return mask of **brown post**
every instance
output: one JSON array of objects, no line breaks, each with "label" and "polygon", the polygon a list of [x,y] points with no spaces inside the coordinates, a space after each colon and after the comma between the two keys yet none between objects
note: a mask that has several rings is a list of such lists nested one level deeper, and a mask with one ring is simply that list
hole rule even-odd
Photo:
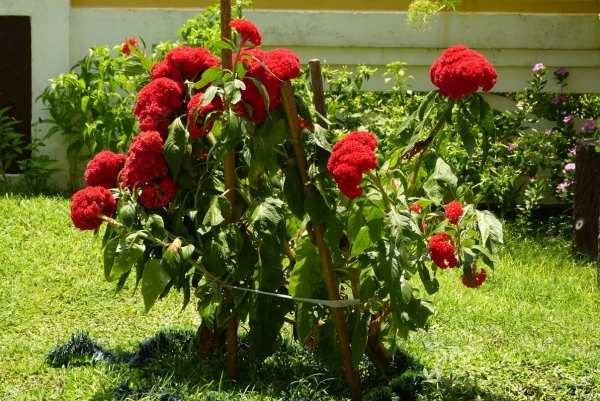
[{"label": "brown post", "polygon": [[[235,152],[232,150],[226,157],[224,169],[224,173],[226,196],[230,203],[231,207],[226,216],[226,224],[234,223],[236,215],[235,194],[236,181],[235,172]],[[237,330],[238,328],[237,315],[233,315],[227,322],[227,345],[228,367],[228,375],[233,378],[239,377],[238,350],[238,343]],[[220,0],[221,24],[221,39],[225,41],[231,41],[231,29],[230,25],[231,19],[231,0]],[[221,62],[224,69],[233,70],[232,59],[232,53],[230,49],[223,48],[221,54]],[[226,299],[228,304],[234,304],[232,290],[227,289],[226,292]]]},{"label": "brown post", "polygon": [[[291,83],[287,80],[281,83],[280,93],[290,131],[295,154],[306,197],[317,190],[309,181],[307,159],[303,152],[300,140],[300,123],[294,100]],[[343,310],[339,308],[332,308],[332,314],[342,355],[345,372],[352,400],[357,401],[362,400],[362,396],[358,374],[353,365],[351,356],[350,337]],[[325,241],[325,228],[323,224],[318,224],[314,229],[315,238],[322,266],[325,282],[330,300],[340,300],[339,285],[333,266],[331,252]]]},{"label": "brown post", "polygon": [[594,258],[598,257],[598,244],[599,228],[598,223],[600,212],[600,154],[595,149],[598,139],[582,139],[578,144],[576,151],[575,188],[573,206],[573,230],[574,248],[576,252],[580,252],[588,255]]},{"label": "brown post", "polygon": [[328,128],[328,124],[325,120],[327,117],[327,112],[324,95],[324,91],[321,67],[319,59],[313,59],[308,62],[310,68],[311,80],[313,91],[315,106],[316,110],[321,116],[317,116],[317,121],[319,125],[326,129]]}]

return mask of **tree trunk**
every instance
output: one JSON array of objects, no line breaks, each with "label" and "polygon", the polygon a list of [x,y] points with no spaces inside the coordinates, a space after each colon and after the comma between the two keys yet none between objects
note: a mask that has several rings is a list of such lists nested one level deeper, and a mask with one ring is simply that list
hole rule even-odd
[{"label": "tree trunk", "polygon": [[600,212],[600,153],[596,152],[595,147],[598,141],[597,139],[583,139],[578,143],[576,157],[575,182],[573,209],[573,230],[574,248],[576,252],[580,252],[588,255],[594,258],[598,257],[599,214]]}]

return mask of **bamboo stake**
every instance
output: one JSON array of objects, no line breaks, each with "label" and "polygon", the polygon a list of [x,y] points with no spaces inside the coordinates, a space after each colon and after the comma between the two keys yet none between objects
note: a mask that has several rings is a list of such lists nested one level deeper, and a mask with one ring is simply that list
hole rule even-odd
[{"label": "bamboo stake", "polygon": [[324,95],[324,91],[320,61],[319,59],[313,59],[308,62],[310,69],[312,87],[313,89],[314,101],[317,112],[321,115],[317,117],[318,124],[327,130],[328,124],[325,120],[327,113]]},{"label": "bamboo stake", "polygon": [[[300,140],[300,130],[299,119],[293,96],[292,87],[290,81],[283,81],[280,88],[281,99],[291,133],[292,141],[305,195],[309,195],[317,190],[310,182],[308,172],[308,162],[303,152]],[[337,334],[347,380],[352,400],[357,401],[362,400],[362,396],[358,374],[352,362],[349,331],[342,308],[332,308],[332,314]],[[331,252],[324,239],[325,235],[325,228],[323,224],[319,224],[314,227],[314,232],[321,262],[326,286],[330,300],[340,300],[339,287],[332,260]]]},{"label": "bamboo stake", "polygon": [[[224,173],[226,196],[231,206],[229,211],[225,217],[226,224],[234,223],[236,218],[235,191],[236,184],[235,169],[235,153],[233,149],[227,155],[224,168]],[[237,315],[233,315],[227,322],[227,346],[228,368],[228,375],[232,378],[238,378],[239,374],[237,329],[238,329]],[[230,24],[231,20],[231,0],[220,0],[221,20],[221,39],[225,41],[230,41],[232,36]],[[232,50],[223,48],[221,54],[221,62],[224,69],[233,70],[232,59]],[[234,304],[234,299],[231,289],[226,290],[226,300],[229,305]]]}]

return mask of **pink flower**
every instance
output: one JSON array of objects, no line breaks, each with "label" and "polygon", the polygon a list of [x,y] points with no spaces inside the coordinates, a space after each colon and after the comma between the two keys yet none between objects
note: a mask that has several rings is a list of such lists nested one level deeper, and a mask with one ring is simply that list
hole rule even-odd
[{"label": "pink flower", "polygon": [[564,190],[569,186],[573,184],[573,181],[569,180],[567,180],[567,181],[563,183],[558,185],[557,188],[559,190]]},{"label": "pink flower", "polygon": [[552,133],[553,129],[551,127],[549,130],[548,128],[545,132],[546,135],[550,135]]},{"label": "pink flower", "polygon": [[581,130],[583,132],[585,132],[589,130],[592,131],[596,129],[596,121],[594,120],[589,120],[585,122]]},{"label": "pink flower", "polygon": [[511,142],[507,148],[508,151],[510,152],[514,151],[515,147]]},{"label": "pink flower", "polygon": [[575,163],[569,163],[565,164],[565,168],[564,166],[565,171],[574,170],[575,170]]},{"label": "pink flower", "polygon": [[536,72],[541,70],[545,68],[543,64],[544,63],[537,63],[537,65],[536,63],[532,69],[533,72]]},{"label": "pink flower", "polygon": [[572,120],[573,116],[571,115],[566,116],[563,120],[563,122],[568,123]]},{"label": "pink flower", "polygon": [[564,75],[567,71],[567,68],[566,67],[563,67],[559,68],[556,72],[555,70],[555,75],[560,76],[560,75]]},{"label": "pink flower", "polygon": [[570,151],[571,154],[576,155],[577,151],[577,148],[575,147],[573,147]]}]

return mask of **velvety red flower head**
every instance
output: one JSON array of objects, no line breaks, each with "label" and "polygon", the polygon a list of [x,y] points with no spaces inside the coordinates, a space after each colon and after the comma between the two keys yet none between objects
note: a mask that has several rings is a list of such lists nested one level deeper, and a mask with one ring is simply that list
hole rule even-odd
[{"label": "velvety red flower head", "polygon": [[133,113],[138,116],[139,123],[141,131],[147,131],[154,130],[159,131],[162,136],[166,135],[166,131],[171,121],[171,114],[182,107],[183,103],[182,99],[187,90],[183,83],[167,78],[162,77],[152,81],[141,89],[139,93],[135,108]]},{"label": "velvety red flower head", "polygon": [[[244,79],[243,80],[246,88],[241,91],[242,101],[235,104],[234,111],[239,115],[252,121],[265,121],[268,117],[269,111],[277,107],[280,101],[279,87],[280,83],[279,79],[265,69],[260,62],[264,62],[266,56],[265,52],[259,49],[243,49],[239,60],[248,68]],[[269,98],[269,108],[266,107],[265,99],[258,87],[256,82],[250,78],[258,80],[264,87]]]},{"label": "velvety red flower head", "polygon": [[454,268],[457,264],[457,259],[454,253],[455,251],[454,243],[452,237],[446,233],[440,233],[432,236],[429,242],[430,257],[436,265],[442,269],[449,268],[447,267]]},{"label": "velvety red flower head", "polygon": [[423,205],[422,205],[418,203],[415,203],[409,206],[409,210],[414,212],[417,214],[421,214],[421,213],[423,209]]},{"label": "velvety red flower head", "polygon": [[218,94],[206,105],[202,106],[203,99],[201,98],[203,94],[202,92],[197,92],[189,102],[187,107],[188,109],[188,121],[190,129],[190,135],[195,138],[208,135],[212,129],[217,113],[211,115],[207,121],[205,121],[205,117],[211,113],[217,111],[224,111],[224,105],[221,98]]},{"label": "velvety red flower head", "polygon": [[485,269],[481,268],[479,272],[477,272],[477,267],[475,262],[472,267],[472,275],[473,277],[474,285],[470,283],[466,276],[463,273],[462,278],[462,282],[466,287],[471,288],[480,287],[487,278],[487,273]]},{"label": "velvety red flower head", "polygon": [[137,49],[138,40],[134,37],[127,39],[127,41],[123,44],[122,49],[122,53],[128,55],[132,54],[131,53],[130,46],[133,48]]},{"label": "velvety red flower head", "polygon": [[146,183],[160,176],[166,175],[168,169],[164,155],[162,153],[163,148],[162,139],[159,133],[155,131],[144,131],[134,138],[129,150],[129,155],[126,161],[121,174],[121,182],[124,182],[127,187],[132,188]]},{"label": "velvety red flower head", "polygon": [[243,19],[233,19],[229,25],[236,30],[240,37],[240,46],[243,46],[244,43],[248,42],[256,46],[261,46],[262,37],[258,29],[251,21]]},{"label": "velvety red flower head", "polygon": [[206,49],[201,47],[192,48],[187,46],[182,46],[173,49],[166,54],[165,60],[171,67],[177,69],[180,73],[182,80],[199,81],[204,71],[212,67],[220,67],[220,60]]},{"label": "velvety red flower head", "polygon": [[483,55],[462,45],[456,45],[445,50],[440,58],[435,61],[430,70],[430,77],[433,84],[440,89],[441,94],[455,99],[459,99],[464,95],[475,92],[481,87],[485,91],[491,90],[495,84],[497,79],[497,74],[493,66],[487,61]]},{"label": "velvety red flower head", "polygon": [[173,179],[169,176],[165,175],[148,182],[143,188],[139,198],[140,203],[147,208],[160,208],[166,206],[174,196],[176,189]]},{"label": "velvety red flower head", "polygon": [[127,158],[126,154],[116,154],[110,151],[102,151],[95,156],[88,164],[84,176],[86,182],[88,186],[100,186],[107,189],[116,188],[118,185],[118,176],[124,165]]},{"label": "velvety red flower head", "polygon": [[363,172],[377,167],[377,159],[374,151],[377,145],[377,140],[372,133],[361,131],[355,131],[347,135],[335,144],[332,149],[332,153],[328,161],[328,170],[335,180],[341,192],[348,197],[353,199],[361,195],[363,190],[360,186]]},{"label": "velvety red flower head", "polygon": [[159,78],[167,78],[178,81],[181,80],[181,75],[178,68],[170,63],[166,60],[157,63],[153,66],[151,71],[152,79],[155,80]]},{"label": "velvety red flower head", "polygon": [[274,74],[281,80],[288,80],[296,78],[300,75],[300,59],[294,52],[288,49],[280,48],[276,49],[270,50],[265,54],[264,63],[270,71]]},{"label": "velvety red flower head", "polygon": [[461,203],[457,201],[451,201],[446,207],[444,213],[446,217],[447,217],[451,224],[457,224],[459,219],[462,215],[463,213],[463,209]]},{"label": "velvety red flower head", "polygon": [[74,225],[81,230],[96,230],[104,222],[97,217],[102,214],[108,217],[112,216],[116,210],[117,204],[110,191],[103,187],[95,186],[97,187],[88,187],[77,192],[72,197],[70,217]]}]

